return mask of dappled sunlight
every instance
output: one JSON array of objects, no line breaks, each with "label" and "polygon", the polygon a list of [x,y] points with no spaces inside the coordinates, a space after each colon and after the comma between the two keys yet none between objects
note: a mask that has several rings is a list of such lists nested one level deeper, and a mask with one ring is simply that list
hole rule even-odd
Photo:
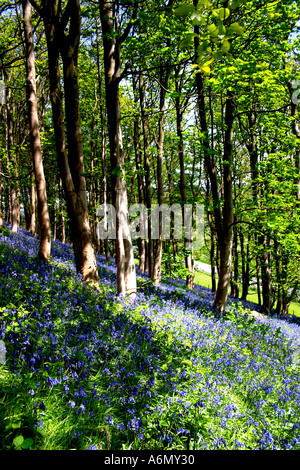
[{"label": "dappled sunlight", "polygon": [[26,444],[38,449],[96,448],[103,449],[237,449],[280,449],[300,447],[299,386],[298,360],[295,346],[299,337],[299,325],[272,318],[255,319],[245,314],[245,308],[252,305],[232,302],[227,318],[218,318],[212,309],[214,296],[209,289],[195,285],[193,292],[186,288],[183,281],[166,281],[155,287],[144,284],[148,276],[137,273],[138,285],[142,286],[134,300],[120,298],[116,292],[116,264],[106,264],[104,256],[97,255],[101,288],[96,291],[84,285],[76,272],[71,245],[52,242],[52,256],[49,264],[37,260],[38,240],[20,229],[18,235],[0,236],[0,284],[1,294],[0,317],[0,337],[6,349],[6,363],[0,374],[0,394],[6,397],[7,405],[1,410],[1,420],[6,420],[11,406],[19,407],[19,422],[11,421],[6,433],[2,433],[1,448],[12,448],[13,437],[26,432]]}]

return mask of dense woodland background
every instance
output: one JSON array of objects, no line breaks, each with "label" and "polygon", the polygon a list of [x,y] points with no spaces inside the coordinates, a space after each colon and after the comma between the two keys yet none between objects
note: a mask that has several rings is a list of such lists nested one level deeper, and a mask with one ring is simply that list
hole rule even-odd
[{"label": "dense woodland background", "polygon": [[[45,0],[10,2],[1,0],[0,5],[0,75],[5,86],[5,99],[0,106],[0,222],[9,221],[13,233],[21,226],[40,238],[40,258],[49,259],[51,252],[51,239],[72,242],[77,268],[85,282],[98,283],[98,274],[94,251],[116,258],[118,269],[118,292],[124,296],[136,291],[135,265],[127,215],[128,207],[135,203],[144,204],[149,210],[152,204],[205,204],[205,244],[201,252],[192,253],[190,240],[153,240],[150,229],[147,240],[133,240],[138,249],[138,266],[141,272],[148,272],[154,283],[159,283],[162,275],[185,276],[189,287],[193,288],[193,259],[199,259],[217,267],[218,279],[212,274],[212,290],[216,291],[215,307],[224,312],[229,292],[236,298],[246,299],[252,282],[256,285],[259,302],[267,312],[275,308],[278,313],[287,313],[291,301],[296,299],[299,291],[300,159],[300,139],[298,97],[300,87],[298,22],[300,17],[299,3],[295,1],[228,1],[202,0],[183,3],[172,0],[166,2],[125,0],[113,1]],[[112,203],[117,211],[117,240],[99,241],[96,234],[98,205]]]}]

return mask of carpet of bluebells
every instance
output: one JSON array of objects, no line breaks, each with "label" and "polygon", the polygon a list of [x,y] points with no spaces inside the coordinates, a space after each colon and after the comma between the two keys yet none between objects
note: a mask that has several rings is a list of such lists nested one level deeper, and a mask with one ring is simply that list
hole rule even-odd
[{"label": "carpet of bluebells", "polygon": [[0,449],[66,450],[71,449],[139,450],[264,449],[300,449],[300,402],[299,367],[297,353],[300,328],[293,320],[271,317],[256,319],[249,315],[249,309],[258,310],[258,306],[231,300],[226,317],[219,317],[212,309],[213,295],[209,289],[197,286],[191,292],[186,289],[183,281],[165,281],[158,287],[150,286],[146,276],[137,273],[139,289],[135,301],[116,296],[116,264],[107,264],[102,256],[97,255],[101,289],[84,286],[75,270],[71,245],[53,241],[50,264],[37,260],[38,240],[22,229],[15,236],[5,229],[0,232],[0,337],[7,361],[0,367]]}]

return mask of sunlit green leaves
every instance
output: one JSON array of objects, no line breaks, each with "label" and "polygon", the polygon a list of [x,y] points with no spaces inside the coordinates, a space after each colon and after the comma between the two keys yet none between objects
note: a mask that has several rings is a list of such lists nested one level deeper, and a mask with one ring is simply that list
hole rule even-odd
[{"label": "sunlit green leaves", "polygon": [[179,15],[186,16],[190,14],[191,12],[195,12],[195,7],[192,5],[185,4],[181,4],[175,9],[175,13]]},{"label": "sunlit green leaves", "polygon": [[209,25],[208,24],[207,29],[211,36],[216,37],[219,35],[219,30],[217,26],[213,23]]},{"label": "sunlit green leaves", "polygon": [[228,8],[221,8],[214,10],[214,13],[218,16],[221,21],[223,21],[229,17],[230,15],[230,9]]},{"label": "sunlit green leaves", "polygon": [[230,43],[226,38],[222,43],[221,50],[223,53],[227,53],[229,51],[230,47]]},{"label": "sunlit green leaves", "polygon": [[202,22],[202,18],[201,14],[198,10],[194,10],[196,11],[193,11],[190,18],[191,18],[193,26],[194,25],[200,25]]},{"label": "sunlit green leaves", "polygon": [[244,29],[239,23],[235,22],[236,23],[232,23],[227,29],[227,35],[235,33],[238,35],[243,35],[244,33]]}]

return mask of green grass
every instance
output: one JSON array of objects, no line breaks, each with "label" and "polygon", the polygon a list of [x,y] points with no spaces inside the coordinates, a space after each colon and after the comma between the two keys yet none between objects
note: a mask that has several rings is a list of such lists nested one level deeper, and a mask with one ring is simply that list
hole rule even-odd
[{"label": "green grass", "polygon": [[211,275],[201,271],[196,271],[195,269],[195,275],[194,280],[195,284],[198,284],[204,287],[210,288],[211,290]]},{"label": "green grass", "polygon": [[[195,271],[195,275],[194,282],[197,284],[202,285],[200,286],[211,288],[211,275],[201,271]],[[300,317],[300,303],[298,302],[291,302],[291,304],[289,308],[289,314],[292,314],[296,316]],[[257,290],[255,289],[250,289],[247,298],[247,300],[258,304],[258,299]],[[216,280],[218,279],[217,277]]]}]

